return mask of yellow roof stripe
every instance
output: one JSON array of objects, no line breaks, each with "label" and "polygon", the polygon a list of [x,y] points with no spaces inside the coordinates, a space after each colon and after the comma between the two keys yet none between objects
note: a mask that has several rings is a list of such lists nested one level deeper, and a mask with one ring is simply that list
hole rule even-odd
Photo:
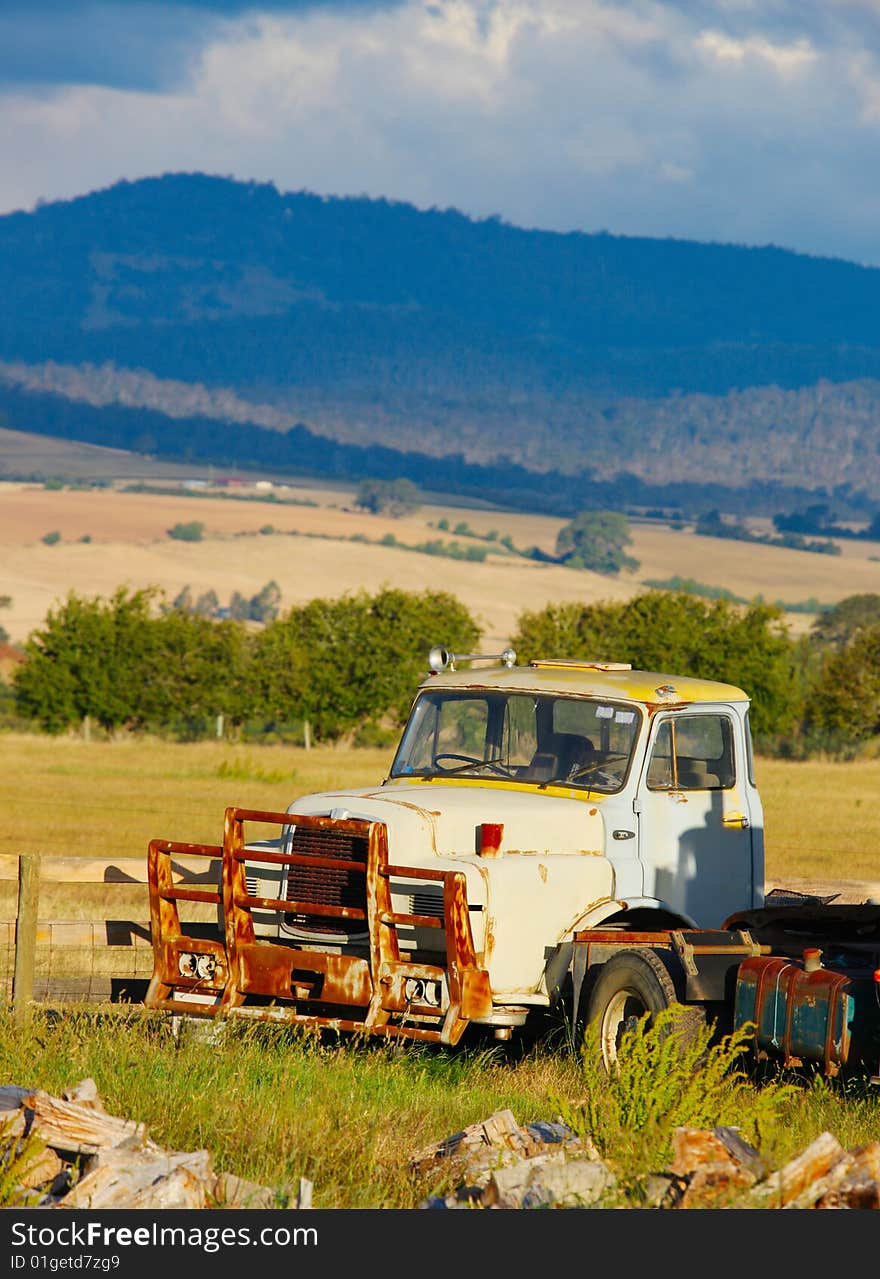
[{"label": "yellow roof stripe", "polygon": [[563,660],[552,662],[539,660],[526,666],[476,668],[427,675],[420,687],[467,688],[493,688],[509,691],[555,692],[564,694],[613,698],[643,703],[710,702],[749,701],[748,695],[738,686],[716,681],[665,672],[654,672],[629,669],[625,663],[594,663]]}]

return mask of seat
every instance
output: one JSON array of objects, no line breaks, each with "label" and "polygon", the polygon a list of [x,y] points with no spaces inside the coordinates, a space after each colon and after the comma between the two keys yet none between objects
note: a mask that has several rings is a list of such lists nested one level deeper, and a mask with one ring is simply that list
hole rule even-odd
[{"label": "seat", "polygon": [[585,767],[596,759],[596,753],[592,741],[585,736],[567,733],[554,733],[547,747],[556,757],[557,762],[555,777],[560,780],[568,780],[580,769]]},{"label": "seat", "polygon": [[546,752],[535,752],[523,776],[528,780],[542,782],[547,782],[557,776],[559,763],[556,754]]},{"label": "seat", "polygon": [[718,789],[720,785],[720,779],[717,773],[709,771],[704,761],[694,760],[682,765],[679,769],[679,783],[683,789]]}]

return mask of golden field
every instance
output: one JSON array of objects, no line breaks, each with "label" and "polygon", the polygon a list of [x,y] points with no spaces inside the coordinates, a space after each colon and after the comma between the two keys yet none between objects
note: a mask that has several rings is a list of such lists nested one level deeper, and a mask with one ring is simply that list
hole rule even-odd
[{"label": "golden field", "polygon": [[[12,598],[0,619],[14,643],[22,643],[69,590],[85,596],[109,596],[118,587],[159,586],[171,599],[187,585],[195,595],[212,588],[224,604],[236,590],[248,599],[272,579],[281,587],[282,608],[363,588],[372,593],[388,585],[418,592],[427,588],[452,592],[466,605],[482,629],[484,651],[497,651],[509,641],[522,611],[539,609],[551,602],[593,602],[631,598],[649,582],[677,576],[726,589],[739,596],[799,604],[812,598],[829,605],[853,593],[880,591],[880,543],[842,541],[839,557],[702,537],[651,521],[631,522],[632,542],[628,552],[640,563],[638,570],[612,578],[515,557],[490,556],[481,564],[374,544],[389,534],[409,546],[437,538],[466,545],[483,545],[453,534],[456,523],[465,522],[476,532],[510,536],[519,550],[535,546],[552,553],[563,519],[429,502],[406,518],[371,515],[353,508],[353,489],[291,484],[275,502],[235,498],[127,493],[119,490],[50,490],[41,485],[0,481],[0,594]],[[185,543],[166,534],[175,523],[203,522],[204,540]],[[787,616],[793,634],[804,630],[813,618],[795,611]],[[54,546],[41,541],[49,531],[61,534]],[[445,517],[451,531],[436,529]]]}]

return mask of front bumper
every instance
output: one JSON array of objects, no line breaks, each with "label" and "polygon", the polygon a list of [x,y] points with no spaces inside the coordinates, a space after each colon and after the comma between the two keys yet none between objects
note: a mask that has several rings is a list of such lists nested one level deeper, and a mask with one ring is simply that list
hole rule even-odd
[{"label": "front bumper", "polygon": [[[477,964],[469,917],[465,876],[459,871],[390,864],[385,823],[300,816],[231,807],[225,813],[223,846],[152,840],[148,849],[148,871],[154,970],[145,1000],[147,1007],[188,1016],[245,1018],[385,1036],[456,1044],[470,1021],[490,1018],[493,1003],[487,972]],[[307,867],[310,882],[319,882],[321,875],[364,881],[359,905],[343,904],[318,891],[308,900],[258,897],[248,892],[246,864],[261,863],[284,867]],[[367,942],[357,947],[270,941],[255,936],[253,911],[276,911],[325,924],[361,921]],[[327,854],[282,852],[280,839],[270,846],[245,842],[245,823],[339,833],[365,842],[366,855],[363,863],[343,862]],[[443,899],[443,918],[393,911],[390,880],[441,883]],[[172,857],[199,855],[220,863],[217,889],[192,888],[173,883]],[[183,900],[222,907],[223,933],[216,938],[183,931],[178,904]],[[427,964],[401,951],[400,929],[442,928],[446,944]]]}]

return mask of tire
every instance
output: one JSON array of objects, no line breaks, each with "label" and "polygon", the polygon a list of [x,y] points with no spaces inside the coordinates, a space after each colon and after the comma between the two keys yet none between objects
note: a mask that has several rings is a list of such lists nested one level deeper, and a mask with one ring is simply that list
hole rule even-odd
[{"label": "tire", "polygon": [[623,1035],[635,1026],[641,1017],[647,1014],[652,1017],[677,1001],[676,989],[669,971],[655,952],[645,948],[631,948],[614,955],[602,965],[587,1001],[586,1022],[598,1024],[599,1065],[605,1074],[610,1074],[617,1060],[617,1052]]}]

